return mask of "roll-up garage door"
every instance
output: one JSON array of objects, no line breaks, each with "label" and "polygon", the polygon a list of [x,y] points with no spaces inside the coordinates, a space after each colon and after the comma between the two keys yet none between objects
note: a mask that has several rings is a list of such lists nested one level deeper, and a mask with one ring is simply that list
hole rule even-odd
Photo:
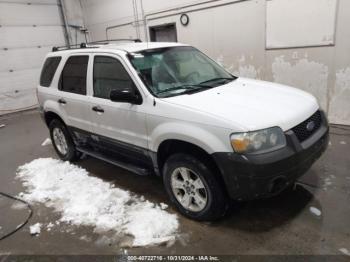
[{"label": "roll-up garage door", "polygon": [[0,0],[0,115],[26,109],[32,108],[37,106],[37,102],[35,89],[38,83],[42,63],[45,56],[53,46],[65,44],[64,29],[61,17],[59,5],[57,0],[14,0],[6,1]]}]

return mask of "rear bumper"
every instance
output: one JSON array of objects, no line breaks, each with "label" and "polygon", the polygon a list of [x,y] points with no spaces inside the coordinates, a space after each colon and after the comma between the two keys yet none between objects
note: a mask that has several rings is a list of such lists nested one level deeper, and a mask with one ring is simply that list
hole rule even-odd
[{"label": "rear bumper", "polygon": [[309,169],[312,165],[322,154],[327,149],[329,137],[329,130],[326,117],[322,113],[322,125],[310,138],[301,144],[292,130],[285,132],[287,142],[287,146],[278,150],[264,154],[244,155],[233,153],[214,153],[213,156],[222,174],[228,193],[232,199],[241,200],[248,200],[272,196],[277,194],[293,183]]}]

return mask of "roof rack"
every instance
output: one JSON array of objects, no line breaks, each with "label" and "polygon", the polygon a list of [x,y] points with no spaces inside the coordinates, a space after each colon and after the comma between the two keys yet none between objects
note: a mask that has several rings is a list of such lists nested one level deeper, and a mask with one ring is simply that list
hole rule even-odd
[{"label": "roof rack", "polygon": [[108,39],[106,40],[102,40],[86,43],[89,44],[109,44],[111,42],[128,41],[129,41],[137,43],[143,42],[139,39]]},{"label": "roof rack", "polygon": [[98,47],[94,46],[89,47],[88,45],[95,45],[93,44],[106,45],[112,43],[110,42],[128,41],[129,41],[137,43],[143,42],[139,39],[109,39],[105,40],[101,40],[92,42],[77,44],[73,45],[61,46],[56,47],[55,45],[52,49],[52,52],[55,52],[64,50],[75,49],[92,48],[96,48]]},{"label": "roof rack", "polygon": [[86,43],[83,43],[79,44],[72,45],[62,46],[56,46],[52,47],[52,52],[63,51],[61,50],[76,49],[85,48],[87,47]]}]

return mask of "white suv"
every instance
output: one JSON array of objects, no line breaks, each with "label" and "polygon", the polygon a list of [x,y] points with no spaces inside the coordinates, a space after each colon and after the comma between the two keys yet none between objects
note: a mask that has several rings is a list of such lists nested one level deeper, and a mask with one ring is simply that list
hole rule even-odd
[{"label": "white suv", "polygon": [[49,129],[55,150],[61,159],[70,161],[78,159],[82,153],[104,160],[141,175],[155,174],[162,177],[169,197],[182,214],[197,220],[212,220],[224,215],[230,199],[247,200],[275,195],[291,185],[310,168],[325,150],[328,144],[328,125],[326,117],[313,96],[298,89],[267,82],[235,77],[195,48],[187,45],[175,43],[129,43],[113,44],[106,42],[67,49],[55,48],[49,53],[43,66],[38,93],[41,114]]}]

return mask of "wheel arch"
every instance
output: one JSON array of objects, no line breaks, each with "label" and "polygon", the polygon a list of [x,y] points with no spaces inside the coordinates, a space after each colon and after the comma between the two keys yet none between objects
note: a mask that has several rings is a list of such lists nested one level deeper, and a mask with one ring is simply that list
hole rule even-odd
[{"label": "wheel arch", "polygon": [[228,146],[220,138],[225,136],[230,137],[226,130],[219,128],[214,128],[210,126],[202,126],[195,123],[181,122],[173,121],[175,122],[166,122],[159,125],[150,132],[149,139],[149,149],[154,152],[158,151],[159,147],[164,141],[171,140],[177,140],[190,143],[201,148],[209,154],[217,152],[225,152],[228,150]]},{"label": "wheel arch", "polygon": [[60,120],[61,121],[66,125],[69,125],[68,121],[69,119],[66,112],[55,100],[56,99],[48,99],[43,103],[42,107],[44,120],[48,127],[51,120],[55,118]]},{"label": "wheel arch", "polygon": [[49,126],[51,122],[53,119],[57,119],[61,121],[64,125],[65,124],[64,120],[57,113],[52,111],[48,111],[44,112],[44,119],[47,126]]},{"label": "wheel arch", "polygon": [[199,146],[189,142],[181,140],[175,139],[166,139],[160,144],[156,153],[156,160],[157,169],[159,170],[158,174],[162,176],[163,175],[162,171],[166,161],[170,156],[178,153],[182,153],[191,155],[195,157],[199,160],[206,164],[210,168],[225,192],[226,194],[227,192],[225,184],[223,176],[214,158],[204,149]]}]

